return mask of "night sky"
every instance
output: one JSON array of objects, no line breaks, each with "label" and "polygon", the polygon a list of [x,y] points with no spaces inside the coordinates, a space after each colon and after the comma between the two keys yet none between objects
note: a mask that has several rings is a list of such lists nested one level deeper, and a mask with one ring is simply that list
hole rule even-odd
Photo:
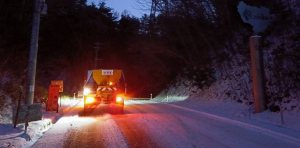
[{"label": "night sky", "polygon": [[[113,8],[116,11],[121,15],[121,13],[125,10],[126,10],[131,14],[137,17],[141,17],[144,13],[148,13],[147,12],[143,12],[139,7],[139,6],[136,1],[137,0],[105,0],[106,6],[109,7]],[[89,3],[93,2],[97,5],[100,1],[101,0],[88,0],[88,4],[91,4]]]}]

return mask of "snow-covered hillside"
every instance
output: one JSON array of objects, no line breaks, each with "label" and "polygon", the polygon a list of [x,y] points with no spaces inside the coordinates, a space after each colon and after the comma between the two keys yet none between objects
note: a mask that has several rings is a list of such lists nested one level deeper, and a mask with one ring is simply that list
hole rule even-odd
[{"label": "snow-covered hillside", "polygon": [[[237,79],[233,81],[228,79],[223,79],[221,78],[215,82],[209,87],[201,89],[194,85],[192,81],[185,79],[178,79],[177,84],[169,86],[169,88],[163,91],[153,99],[157,101],[168,102],[183,106],[190,108],[199,109],[204,110],[210,113],[224,116],[225,117],[231,117],[246,118],[270,123],[275,125],[288,127],[295,129],[300,130],[300,122],[298,118],[300,115],[300,105],[296,100],[292,102],[288,103],[282,103],[282,108],[291,108],[291,106],[296,106],[293,110],[282,109],[282,111],[273,112],[269,109],[261,113],[255,113],[254,108],[253,97],[253,93],[249,92],[245,94],[240,89],[246,86],[253,92],[251,83],[247,84],[242,84],[245,86],[242,87],[240,79],[245,79],[248,81],[246,75],[241,75],[242,78]],[[246,95],[251,98],[253,99],[245,99]]]}]

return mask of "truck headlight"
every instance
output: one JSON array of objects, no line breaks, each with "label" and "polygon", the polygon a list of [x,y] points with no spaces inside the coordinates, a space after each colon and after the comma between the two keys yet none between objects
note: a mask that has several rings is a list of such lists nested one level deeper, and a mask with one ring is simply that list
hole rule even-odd
[{"label": "truck headlight", "polygon": [[91,93],[91,90],[88,88],[84,88],[84,90],[83,94],[86,95]]}]

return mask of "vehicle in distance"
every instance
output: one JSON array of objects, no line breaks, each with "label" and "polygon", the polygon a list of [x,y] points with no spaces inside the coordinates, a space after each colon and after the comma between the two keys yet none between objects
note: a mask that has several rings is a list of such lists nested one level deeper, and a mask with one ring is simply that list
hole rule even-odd
[{"label": "vehicle in distance", "polygon": [[124,101],[126,93],[126,87],[125,78],[122,70],[110,69],[98,69],[94,70],[88,70],[88,74],[86,82],[85,80],[83,95],[84,99],[84,113],[86,114],[90,113],[96,109],[102,108],[101,112],[102,111],[103,111],[111,113],[123,113],[124,105]]}]

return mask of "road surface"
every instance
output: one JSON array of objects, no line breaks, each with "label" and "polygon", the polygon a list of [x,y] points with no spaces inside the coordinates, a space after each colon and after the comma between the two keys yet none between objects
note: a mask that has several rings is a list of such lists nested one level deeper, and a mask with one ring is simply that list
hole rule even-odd
[{"label": "road surface", "polygon": [[[73,108],[69,116],[64,116],[53,128],[46,132],[44,136],[33,145],[33,147],[57,147],[72,148],[76,147],[85,148],[92,148],[97,147],[102,148],[128,148],[163,148],[167,147],[172,148],[239,148],[263,148],[267,147],[278,148],[295,148],[300,147],[300,142],[299,135],[291,136],[278,132],[260,127],[214,115],[169,104],[156,103],[151,101],[129,101],[125,102],[124,114],[108,114],[96,113],[96,115],[86,117],[80,115],[82,108]],[[51,137],[55,137],[61,141],[51,139]],[[79,112],[79,116],[73,115]],[[63,128],[59,130],[58,125]]]}]

